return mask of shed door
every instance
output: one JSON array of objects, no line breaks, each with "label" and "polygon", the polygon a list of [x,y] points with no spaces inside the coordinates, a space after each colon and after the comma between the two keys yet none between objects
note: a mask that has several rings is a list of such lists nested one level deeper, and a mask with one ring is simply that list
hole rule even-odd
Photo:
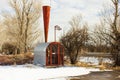
[{"label": "shed door", "polygon": [[59,55],[58,46],[60,45],[57,44],[53,44],[55,45],[49,45],[49,47],[47,49],[46,61],[46,65],[58,65],[58,53]]}]

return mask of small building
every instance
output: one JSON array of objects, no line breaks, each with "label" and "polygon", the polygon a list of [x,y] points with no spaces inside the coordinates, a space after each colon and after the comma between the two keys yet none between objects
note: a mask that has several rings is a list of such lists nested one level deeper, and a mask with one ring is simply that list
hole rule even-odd
[{"label": "small building", "polygon": [[58,42],[53,42],[49,43],[44,43],[38,44],[34,51],[34,64],[42,66],[59,66],[64,65],[64,59],[63,61],[64,55],[64,49],[62,45]]}]

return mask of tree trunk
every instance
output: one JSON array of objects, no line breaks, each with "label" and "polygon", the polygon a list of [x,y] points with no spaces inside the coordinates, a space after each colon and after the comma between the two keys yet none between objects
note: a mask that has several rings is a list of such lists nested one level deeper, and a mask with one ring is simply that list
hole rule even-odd
[{"label": "tree trunk", "polygon": [[115,62],[115,66],[120,66],[120,34],[117,35],[117,39],[118,39],[116,44],[117,46],[117,53],[115,59],[116,57]]},{"label": "tree trunk", "polygon": [[76,62],[77,61],[72,58],[70,58],[71,64],[75,64]]},{"label": "tree trunk", "polygon": [[77,53],[73,53],[73,56],[72,54],[71,52],[70,58],[71,64],[75,64],[77,60],[78,55],[78,51]]},{"label": "tree trunk", "polygon": [[116,54],[115,61],[115,65],[113,66],[120,66],[120,51]]}]

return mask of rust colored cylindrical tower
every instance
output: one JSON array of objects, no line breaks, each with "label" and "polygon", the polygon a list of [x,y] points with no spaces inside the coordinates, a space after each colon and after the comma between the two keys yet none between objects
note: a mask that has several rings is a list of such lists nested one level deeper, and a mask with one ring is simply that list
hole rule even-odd
[{"label": "rust colored cylindrical tower", "polygon": [[49,41],[48,40],[48,34],[49,24],[50,12],[50,6],[43,6],[43,14],[44,26],[44,30],[45,42]]}]

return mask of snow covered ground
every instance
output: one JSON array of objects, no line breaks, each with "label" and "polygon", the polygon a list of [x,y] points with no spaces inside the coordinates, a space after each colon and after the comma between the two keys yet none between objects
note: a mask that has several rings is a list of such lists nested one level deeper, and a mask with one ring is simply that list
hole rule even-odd
[{"label": "snow covered ground", "polygon": [[[107,63],[113,63],[113,61],[109,58],[102,58],[90,57],[80,57],[79,61],[83,62],[90,63],[94,65],[98,65],[99,63],[99,61],[103,60],[102,61],[102,62]],[[100,60],[100,59],[101,59],[102,60]]]},{"label": "snow covered ground", "polygon": [[17,66],[0,66],[0,80],[65,80],[68,78],[66,77],[73,76],[77,76],[87,74],[91,72],[89,71],[99,71],[99,69],[91,69],[87,68],[75,67],[64,67],[50,68],[40,67],[32,65],[21,65]]}]

